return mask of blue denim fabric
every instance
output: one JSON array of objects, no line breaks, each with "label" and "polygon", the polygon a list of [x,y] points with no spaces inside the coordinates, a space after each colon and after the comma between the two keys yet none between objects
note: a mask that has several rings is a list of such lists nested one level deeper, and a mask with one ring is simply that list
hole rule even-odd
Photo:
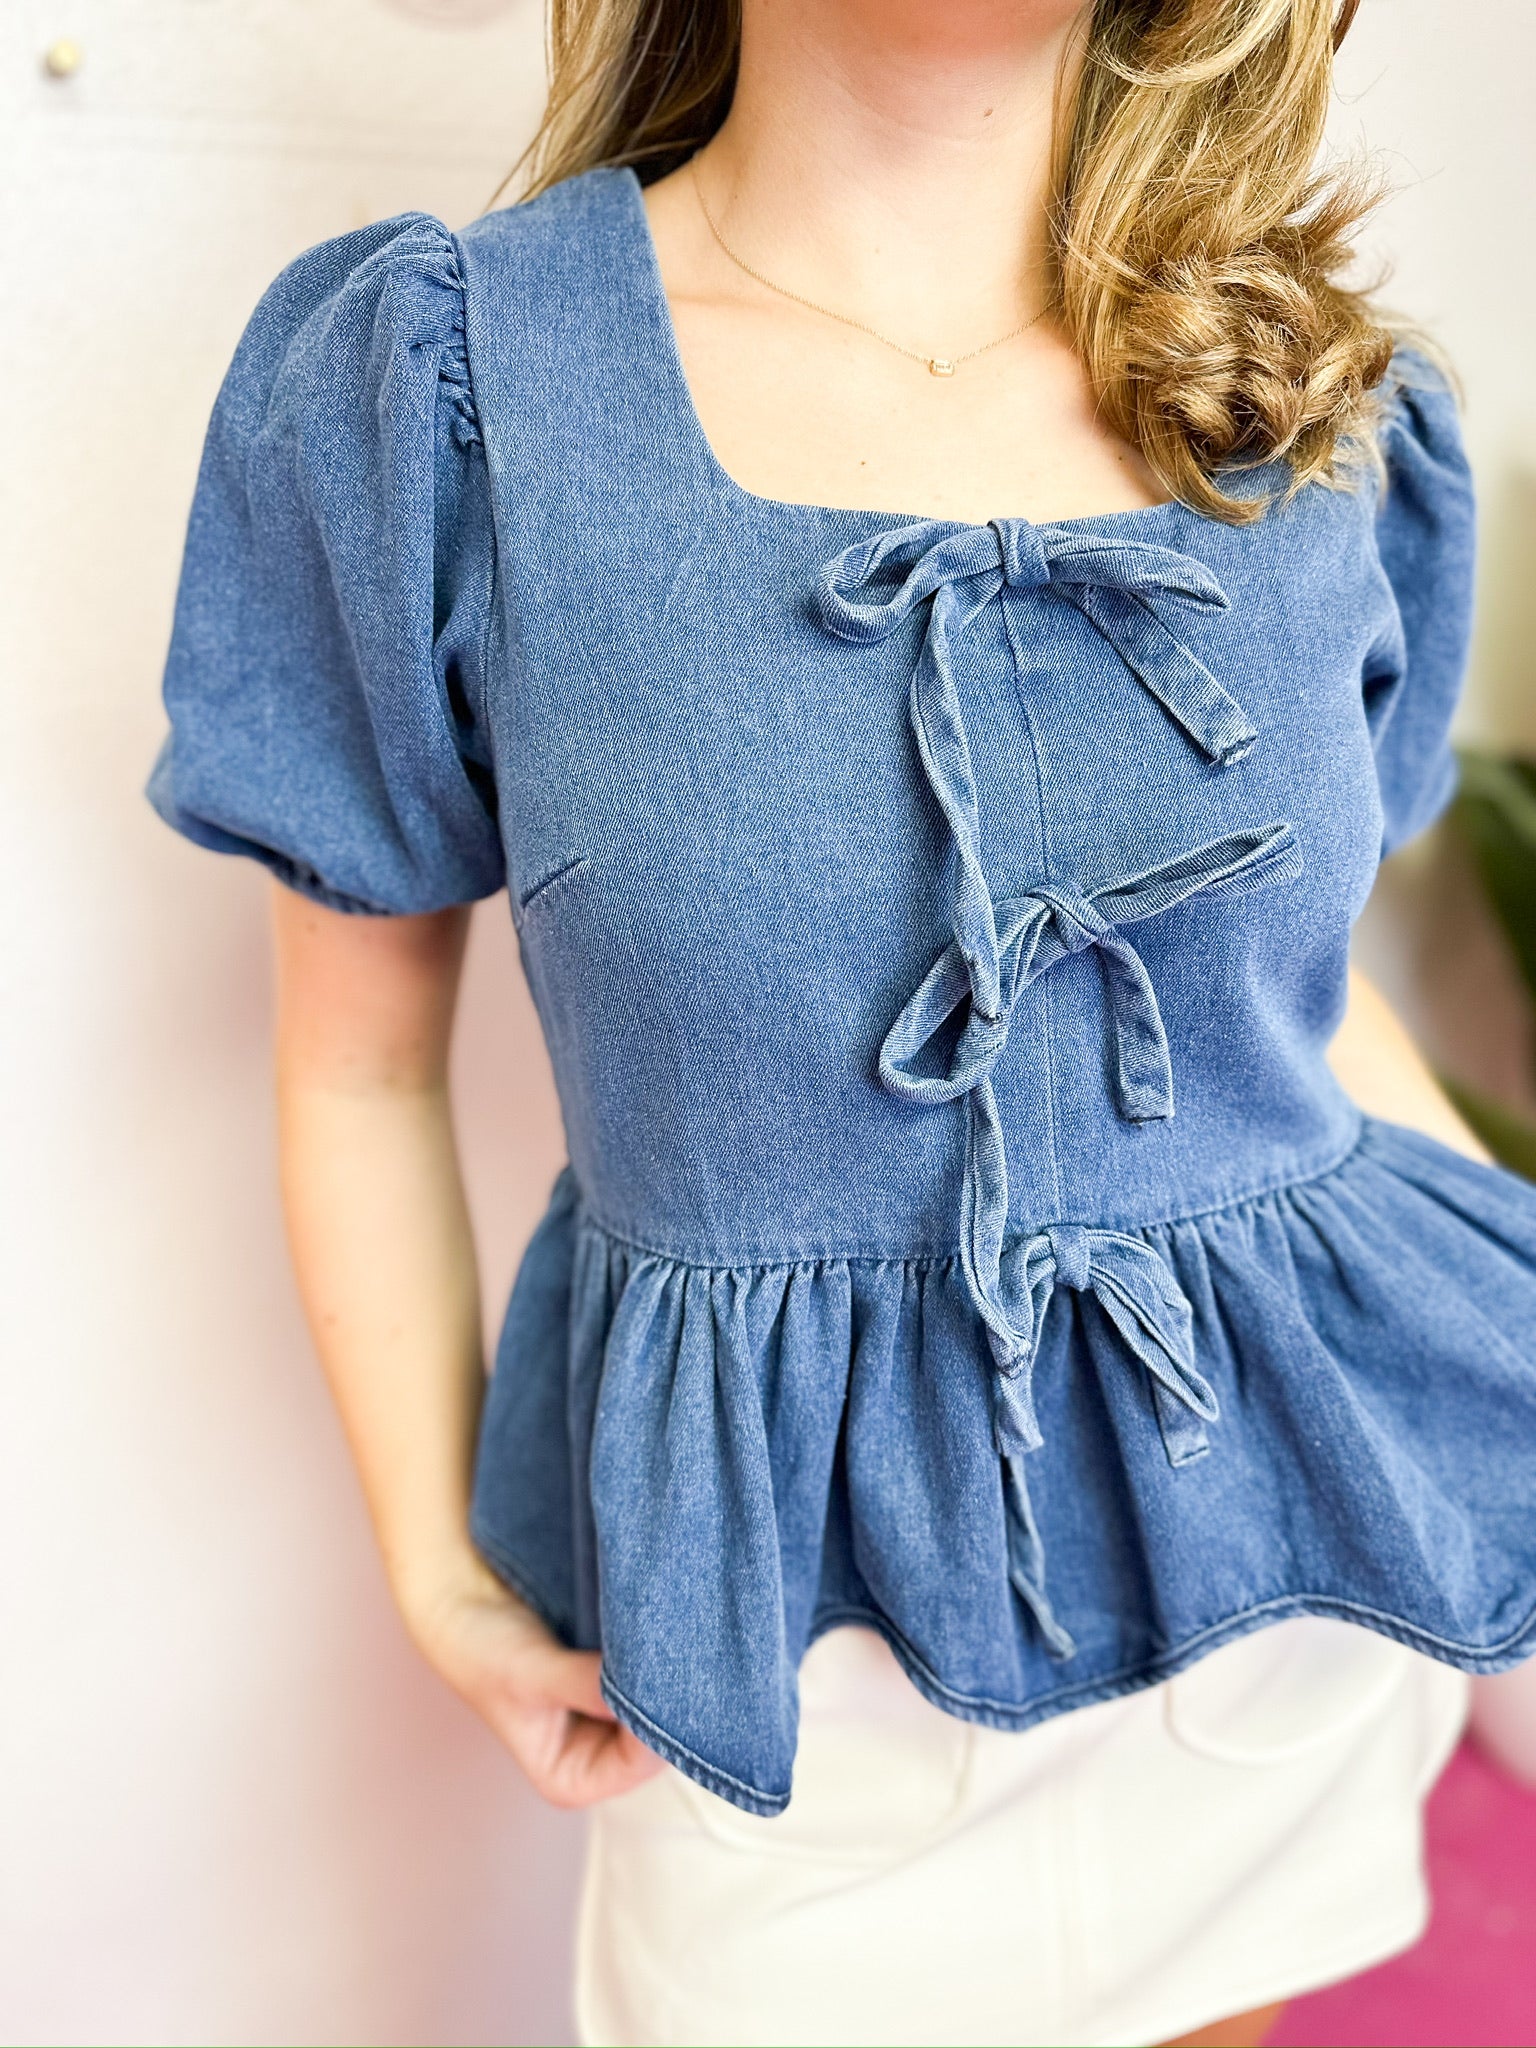
[{"label": "blue denim fabric", "polygon": [[763,500],[723,473],[690,406],[634,174],[594,172],[454,236],[416,215],[323,245],[287,270],[255,314],[215,411],[193,512],[165,693],[172,726],[149,789],[166,819],[205,845],[253,854],[325,902],[366,913],[425,910],[507,887],[562,1097],[571,1160],[525,1258],[502,1329],[477,1460],[473,1530],[486,1557],[571,1643],[602,1647],[606,1696],[623,1720],[699,1782],[757,1813],[781,1809],[791,1788],[798,1660],[815,1634],[848,1620],[879,1627],[927,1697],[968,1719],[1013,1728],[1159,1680],[1230,1638],[1302,1610],[1348,1618],[1475,1671],[1517,1662],[1536,1633],[1536,1190],[1353,1109],[1324,1060],[1345,1001],[1348,936],[1382,856],[1444,805],[1470,606],[1473,510],[1452,400],[1422,361],[1396,363],[1380,480],[1304,491],[1244,529],[1171,505],[1042,527],[1006,516],[983,526]]}]

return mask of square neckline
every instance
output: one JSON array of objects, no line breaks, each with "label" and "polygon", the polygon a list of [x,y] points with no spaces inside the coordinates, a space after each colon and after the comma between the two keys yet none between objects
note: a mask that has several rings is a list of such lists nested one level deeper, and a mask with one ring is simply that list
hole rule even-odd
[{"label": "square neckline", "polygon": [[717,492],[762,515],[791,516],[806,520],[861,521],[880,527],[925,524],[959,529],[1005,521],[1038,529],[1082,530],[1152,521],[1159,525],[1171,513],[1181,512],[1206,524],[1216,524],[1174,497],[1140,507],[1040,520],[1017,513],[996,512],[989,520],[973,521],[931,512],[897,511],[787,499],[752,491],[725,467],[706,431],[689,383],[640,180],[632,165],[613,166],[622,184],[641,284],[641,296],[660,345],[656,366],[669,403],[670,425]]}]

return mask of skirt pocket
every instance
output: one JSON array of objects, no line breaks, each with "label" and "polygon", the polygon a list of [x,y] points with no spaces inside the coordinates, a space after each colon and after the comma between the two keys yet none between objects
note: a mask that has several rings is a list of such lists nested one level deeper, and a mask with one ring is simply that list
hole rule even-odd
[{"label": "skirt pocket", "polygon": [[1416,1653],[1372,1630],[1326,1617],[1306,1615],[1280,1621],[1217,1649],[1164,1685],[1166,1722],[1173,1737],[1193,1752],[1228,1764],[1265,1766],[1295,1758],[1349,1735],[1384,1708],[1420,1661]]},{"label": "skirt pocket", "polygon": [[976,1730],[929,1704],[913,1687],[883,1639],[869,1629],[844,1626],[819,1639],[807,1653],[800,1671],[801,1719],[790,1804],[784,1813],[767,1819],[749,1815],[681,1777],[677,1784],[702,1829],[717,1841],[761,1856],[862,1863],[883,1861],[915,1849],[944,1831],[963,1807]]}]

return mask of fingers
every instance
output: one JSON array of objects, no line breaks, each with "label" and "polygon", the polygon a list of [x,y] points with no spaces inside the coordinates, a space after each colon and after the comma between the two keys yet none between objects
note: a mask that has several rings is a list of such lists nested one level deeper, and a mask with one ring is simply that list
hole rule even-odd
[{"label": "fingers", "polygon": [[663,1769],[663,1760],[623,1727],[571,1716],[561,1746],[546,1775],[546,1782],[535,1787],[555,1804],[567,1807],[582,1807],[628,1792]]},{"label": "fingers", "polygon": [[597,1721],[614,1724],[616,1716],[601,1695],[601,1658],[597,1652],[574,1652],[552,1644],[529,1659],[524,1678],[525,1689],[534,1691],[545,1700]]},{"label": "fingers", "polygon": [[477,1589],[473,1597],[458,1601],[429,1637],[436,1667],[490,1723],[540,1794],[559,1806],[585,1806],[630,1790],[662,1769],[662,1760],[620,1724],[601,1693],[601,1658],[597,1652],[569,1650],[541,1623],[500,1595],[488,1601]]},{"label": "fingers", "polygon": [[539,1795],[559,1807],[583,1807],[628,1791],[661,1770],[663,1761],[629,1730],[619,1725],[605,1707],[602,1720],[544,1698],[532,1700],[503,1700],[488,1718]]}]

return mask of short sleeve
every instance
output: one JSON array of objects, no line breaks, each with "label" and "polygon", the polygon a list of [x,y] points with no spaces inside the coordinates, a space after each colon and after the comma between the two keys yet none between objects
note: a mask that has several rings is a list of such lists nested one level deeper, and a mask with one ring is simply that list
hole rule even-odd
[{"label": "short sleeve", "polygon": [[457,245],[440,222],[413,214],[319,245],[278,277],[251,318],[215,404],[195,488],[162,693],[170,725],[145,792],[162,819],[202,847],[256,857],[290,886],[336,909],[374,914],[424,912],[490,895],[505,883],[485,716],[485,649],[493,611],[495,552],[485,462],[469,378]]},{"label": "short sleeve", "polygon": [[1365,667],[1365,699],[1384,815],[1383,856],[1423,830],[1443,811],[1455,788],[1455,766],[1449,735],[1466,668],[1471,626],[1474,559],[1474,501],[1454,396],[1440,373],[1417,353],[1400,352],[1393,362],[1382,445],[1384,472],[1375,518],[1376,546],[1391,596],[1390,616]]}]

